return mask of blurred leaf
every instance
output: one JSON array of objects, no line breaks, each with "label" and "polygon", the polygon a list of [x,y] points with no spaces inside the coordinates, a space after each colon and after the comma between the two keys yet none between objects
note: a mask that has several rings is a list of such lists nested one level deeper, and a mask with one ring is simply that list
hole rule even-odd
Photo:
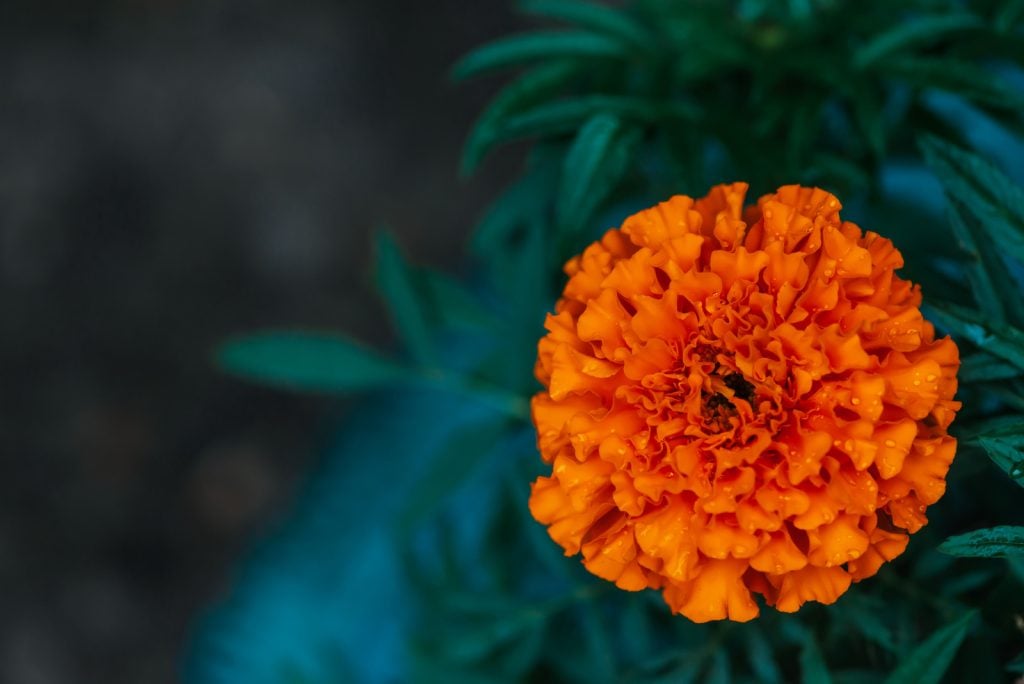
[{"label": "blurred leaf", "polygon": [[[977,441],[995,464],[1001,468],[1013,480],[1019,485],[1024,487],[1024,453],[1021,449],[1019,443],[1015,444],[1005,437],[983,436],[978,437]],[[1024,436],[1024,425],[1021,425],[1021,435]]]},{"label": "blurred leaf", "polygon": [[808,631],[805,635],[800,655],[800,665],[802,676],[802,683],[807,684],[831,684],[832,680],[828,669],[820,650],[816,637],[812,631]]},{"label": "blurred leaf", "polygon": [[665,104],[647,99],[628,96],[589,95],[547,103],[504,119],[494,133],[494,142],[539,136],[544,137],[575,132],[589,117],[602,113],[614,115],[627,120],[646,123],[660,119],[677,120],[681,123],[692,118],[696,114],[692,106],[679,102]]},{"label": "blurred leaf", "polygon": [[961,382],[968,383],[1004,380],[1020,376],[1024,371],[1019,368],[1000,359],[983,353],[976,353],[969,356],[962,361],[958,376]]},{"label": "blurred leaf", "polygon": [[951,624],[937,631],[914,649],[888,677],[887,684],[938,684],[952,662],[976,615],[976,611],[970,611]]},{"label": "blurred leaf", "polygon": [[290,331],[269,331],[250,334],[230,340],[221,345],[216,353],[217,362],[223,370],[246,379],[286,389],[326,392],[352,392],[401,382],[410,379],[410,371],[345,337],[329,333]]},{"label": "blurred leaf", "polygon": [[986,106],[1016,114],[1024,107],[1024,97],[1018,88],[995,75],[992,71],[976,63],[949,57],[902,57],[889,60],[884,64],[885,74],[899,79],[919,88],[943,90]]},{"label": "blurred leaf", "polygon": [[433,367],[438,364],[421,294],[416,285],[414,274],[406,263],[397,245],[387,232],[381,230],[377,236],[377,256],[376,285],[387,305],[393,325],[416,363],[423,367]]},{"label": "blurred leaf", "polygon": [[1024,674],[1024,653],[1021,653],[1006,665],[1005,669],[1008,671],[1020,674]]},{"label": "blurred leaf", "polygon": [[997,527],[977,530],[949,538],[938,547],[939,550],[950,555],[965,557],[977,557],[988,558],[1024,555],[1024,527],[1008,526]]},{"label": "blurred leaf", "polygon": [[1024,0],[1005,0],[997,13],[994,21],[994,25],[997,30],[1004,33],[1009,33],[1014,29],[1024,15]]},{"label": "blurred leaf", "polygon": [[556,201],[556,222],[565,235],[575,237],[581,228],[590,218],[619,182],[629,165],[639,138],[639,132],[634,129],[623,130],[621,122],[616,116],[602,113],[594,116],[583,125],[566,155]]},{"label": "blurred leaf", "polygon": [[553,31],[549,32],[533,32],[506,37],[481,46],[458,61],[451,71],[454,79],[461,80],[474,76],[503,69],[519,67],[532,62],[564,58],[588,58],[623,59],[629,57],[629,52],[620,42],[593,33],[581,31]]},{"label": "blurred leaf", "polygon": [[399,529],[406,533],[437,509],[440,503],[478,467],[486,461],[494,452],[496,445],[500,445],[509,427],[506,419],[490,419],[474,425],[467,426],[456,431],[449,440],[433,457],[424,471],[419,474],[416,487],[406,500],[398,520]]},{"label": "blurred leaf", "polygon": [[760,628],[750,629],[747,635],[747,644],[746,655],[752,671],[756,676],[758,681],[764,684],[778,684],[784,681],[783,676],[776,662],[776,655],[773,651],[771,645]]},{"label": "blurred leaf", "polygon": [[982,228],[987,232],[996,249],[1024,262],[1024,191],[993,165],[975,154],[932,136],[925,136],[920,139],[920,145],[928,164],[941,181],[948,196],[959,203],[979,220]]},{"label": "blurred leaf", "polygon": [[552,95],[580,70],[580,66],[572,62],[555,62],[544,64],[526,73],[501,90],[490,103],[474,124],[465,144],[460,164],[460,173],[466,177],[473,172],[490,149],[497,142],[502,120],[511,113],[527,108]]},{"label": "blurred leaf", "polygon": [[916,17],[901,23],[896,23],[888,30],[878,34],[866,44],[853,53],[853,63],[859,68],[863,68],[883,58],[905,49],[937,42],[957,32],[982,27],[982,23],[976,16],[969,14],[943,14],[931,16]]},{"label": "blurred leaf", "polygon": [[581,0],[522,0],[519,4],[520,9],[526,13],[543,16],[558,20],[600,33],[619,40],[626,46],[646,51],[651,50],[656,39],[645,27],[620,9]]},{"label": "blurred leaf", "polygon": [[935,321],[955,335],[963,337],[982,350],[1006,360],[1019,368],[1024,369],[1024,332],[1010,325],[994,325],[987,327],[983,318],[972,310],[950,303],[940,303],[932,301],[926,305]]},{"label": "blurred leaf", "polygon": [[884,601],[863,592],[859,592],[848,597],[843,604],[844,626],[858,633],[865,639],[879,646],[887,651],[893,652],[897,650],[896,638],[891,620],[887,619],[887,611],[889,607]]},{"label": "blurred leaf", "polygon": [[499,325],[498,315],[482,304],[476,293],[471,291],[459,281],[439,272],[425,269],[420,275],[420,281],[425,290],[425,294],[432,304],[432,312],[435,316],[438,324],[457,329],[493,328]]}]

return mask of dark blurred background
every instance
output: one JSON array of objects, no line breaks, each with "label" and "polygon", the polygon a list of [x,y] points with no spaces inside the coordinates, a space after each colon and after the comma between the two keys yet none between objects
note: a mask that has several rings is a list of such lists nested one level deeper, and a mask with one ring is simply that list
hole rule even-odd
[{"label": "dark blurred background", "polygon": [[251,387],[218,374],[209,363],[210,349],[228,334],[266,326],[312,326],[344,329],[369,342],[387,345],[390,333],[369,283],[372,230],[388,225],[413,260],[455,270],[462,264],[462,241],[482,208],[514,167],[514,157],[498,157],[470,182],[458,181],[456,167],[461,140],[491,86],[453,87],[445,71],[467,49],[517,24],[504,3],[223,0],[139,2],[21,2],[0,7],[0,361],[0,480],[0,682],[173,682],[192,617],[229,585],[233,562],[282,514],[326,430],[328,402]]}]

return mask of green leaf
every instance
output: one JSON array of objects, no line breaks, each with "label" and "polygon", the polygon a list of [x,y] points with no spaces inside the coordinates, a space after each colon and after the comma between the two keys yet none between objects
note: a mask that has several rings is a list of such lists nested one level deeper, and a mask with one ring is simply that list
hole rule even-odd
[{"label": "green leaf", "polygon": [[289,389],[333,393],[353,392],[397,383],[409,379],[410,374],[408,370],[347,338],[329,333],[291,331],[269,331],[247,335],[225,342],[216,352],[217,363],[226,372],[260,383]]},{"label": "green leaf", "polygon": [[981,529],[949,538],[938,547],[939,551],[953,556],[991,558],[1024,555],[1024,527],[1012,526],[999,526],[991,528]]},{"label": "green leaf", "polygon": [[419,273],[419,280],[427,298],[432,304],[431,309],[437,324],[457,329],[474,330],[482,328],[497,328],[500,324],[498,315],[484,306],[477,295],[461,282],[443,273],[431,270],[424,270]]},{"label": "green leaf", "polygon": [[869,42],[854,52],[853,62],[856,67],[863,68],[876,62],[880,59],[911,47],[917,47],[935,43],[953,34],[971,29],[979,28],[983,25],[979,18],[970,14],[947,14],[941,15],[918,17],[904,22],[894,22],[893,28],[878,34]]},{"label": "green leaf", "polygon": [[546,103],[503,120],[495,132],[492,143],[537,136],[543,137],[569,133],[575,131],[590,117],[603,113],[638,122],[649,123],[657,120],[676,121],[679,126],[695,117],[695,110],[687,104],[676,102],[666,104],[643,98],[624,96],[589,95]]},{"label": "green leaf", "polygon": [[1024,651],[1016,656],[1013,660],[1006,665],[1005,669],[1008,671],[1020,674],[1024,674]]},{"label": "green leaf", "polygon": [[994,25],[997,31],[1007,33],[1011,33],[1024,15],[1024,0],[1006,0],[1002,5],[997,14],[994,20]]},{"label": "green leaf", "polygon": [[977,353],[969,356],[962,361],[958,375],[959,380],[964,383],[985,382],[1004,380],[1019,377],[1024,371],[1021,369],[998,358],[993,357],[987,354]]},{"label": "green leaf", "polygon": [[433,367],[437,365],[437,359],[422,297],[413,273],[407,264],[392,237],[386,231],[380,231],[377,236],[377,255],[376,286],[387,305],[392,322],[413,359],[422,367]]},{"label": "green leaf", "polygon": [[600,113],[588,120],[579,131],[565,158],[556,204],[556,222],[563,234],[574,237],[618,184],[628,167],[639,138],[639,132],[634,129],[622,130],[622,122],[612,114]]},{"label": "green leaf", "polygon": [[1024,437],[1024,433],[1014,440],[1010,437],[991,436],[985,435],[978,437],[976,441],[985,451],[992,461],[1020,486],[1024,487],[1024,451],[1022,451],[1020,442]]},{"label": "green leaf", "polygon": [[778,684],[783,681],[783,676],[776,662],[776,656],[772,649],[771,645],[760,628],[755,628],[748,631],[746,653],[752,672],[756,675],[757,681],[763,684]]},{"label": "green leaf", "polygon": [[[971,287],[972,294],[979,307],[993,322],[1004,323],[1007,317],[1002,305],[1003,293],[994,283],[994,277],[989,267],[997,268],[1001,265],[999,261],[990,261],[999,258],[998,254],[988,256],[988,260],[982,258],[981,245],[975,234],[976,227],[969,225],[958,210],[956,202],[951,199],[948,204],[950,225],[962,248],[967,254],[967,277]],[[1011,298],[1016,295],[1011,289]]]},{"label": "green leaf", "polygon": [[832,680],[829,671],[819,648],[816,638],[812,632],[808,631],[804,638],[803,647],[800,654],[800,664],[803,684],[831,684]]},{"label": "green leaf", "polygon": [[457,62],[452,70],[452,77],[457,80],[504,69],[519,67],[533,62],[564,58],[611,59],[625,59],[631,54],[620,42],[590,32],[578,31],[553,31],[549,32],[533,32],[506,37],[481,46]]},{"label": "green leaf", "polygon": [[935,633],[916,647],[890,675],[886,680],[887,684],[938,684],[949,667],[967,633],[971,623],[976,615],[976,611],[971,611]]},{"label": "green leaf", "polygon": [[656,39],[649,30],[629,15],[619,9],[580,0],[524,0],[518,4],[523,12],[555,19],[617,39],[627,46],[647,51],[652,49]]},{"label": "green leaf", "polygon": [[920,89],[936,89],[946,91],[993,109],[1017,114],[1024,105],[1024,97],[1018,88],[994,74],[991,70],[973,62],[950,57],[904,57],[887,60],[884,65],[885,74],[904,81]]},{"label": "green leaf", "polygon": [[979,220],[981,227],[999,251],[1024,262],[1024,191],[991,163],[973,153],[932,136],[922,136],[919,143],[928,164],[943,184],[947,196],[958,202]]},{"label": "green leaf", "polygon": [[540,102],[557,92],[581,70],[579,64],[572,62],[557,62],[549,64],[545,64],[527,72],[501,90],[488,105],[474,124],[465,144],[460,164],[460,174],[465,177],[471,174],[498,140],[497,132],[500,130],[503,119],[512,113],[523,110]]},{"label": "green leaf", "polygon": [[1008,325],[998,325],[986,326],[984,319],[974,311],[951,303],[940,303],[932,301],[925,305],[931,313],[934,320],[955,335],[965,338],[980,349],[1003,359],[1024,370],[1024,331]]}]

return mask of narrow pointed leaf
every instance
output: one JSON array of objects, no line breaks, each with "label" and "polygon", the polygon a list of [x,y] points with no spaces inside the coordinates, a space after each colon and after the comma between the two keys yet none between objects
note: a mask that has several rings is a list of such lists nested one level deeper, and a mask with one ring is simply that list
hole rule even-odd
[{"label": "narrow pointed leaf", "polygon": [[392,322],[413,359],[422,367],[436,366],[437,360],[422,296],[415,281],[415,276],[403,257],[397,245],[388,233],[381,231],[377,237],[377,263],[376,282],[378,290],[386,302]]},{"label": "narrow pointed leaf", "polygon": [[567,61],[541,65],[527,72],[501,90],[488,105],[474,124],[465,144],[460,164],[460,172],[464,177],[471,174],[497,141],[503,119],[516,112],[522,111],[543,101],[556,93],[580,71],[578,63]]},{"label": "narrow pointed leaf", "polygon": [[968,14],[949,14],[921,17],[903,22],[894,22],[893,28],[879,34],[853,54],[853,62],[859,69],[876,62],[880,59],[911,47],[918,47],[934,43],[956,33],[981,27],[982,23],[978,17]]},{"label": "narrow pointed leaf", "polygon": [[809,632],[805,635],[800,657],[800,664],[803,684],[831,684],[832,679],[817,642],[816,638],[813,633]]},{"label": "narrow pointed leaf", "polygon": [[629,51],[619,42],[604,36],[582,31],[552,31],[526,33],[503,38],[481,46],[460,60],[452,69],[452,77],[459,81],[473,76],[505,69],[520,67],[535,62],[563,58],[588,58],[622,59],[628,57]]},{"label": "narrow pointed leaf", "polygon": [[1012,526],[999,526],[991,528],[977,530],[964,534],[950,537],[938,547],[939,551],[951,555],[962,557],[974,557],[991,558],[1024,555],[1024,527]]},{"label": "narrow pointed leaf", "polygon": [[959,380],[963,383],[994,381],[1004,380],[1019,377],[1024,371],[1019,368],[1000,359],[987,354],[978,353],[970,355],[962,361],[958,376]]},{"label": "narrow pointed leaf", "polygon": [[1003,359],[1024,370],[1024,331],[1009,325],[987,326],[985,320],[975,312],[960,306],[948,303],[930,302],[927,306],[934,320],[953,334],[969,341],[980,349]]},{"label": "narrow pointed leaf", "polygon": [[989,162],[973,153],[932,136],[924,136],[919,142],[928,164],[943,184],[947,196],[956,201],[979,220],[981,226],[995,246],[1002,252],[1024,262],[1024,190],[1011,181],[1006,175]]},{"label": "narrow pointed leaf", "polygon": [[628,130],[624,131],[620,120],[613,115],[602,113],[594,116],[586,122],[577,135],[565,158],[556,205],[556,223],[565,235],[575,235],[619,182],[629,165],[638,136]]},{"label": "narrow pointed leaf", "polygon": [[649,51],[655,41],[654,37],[648,29],[620,9],[581,0],[524,0],[518,4],[523,12],[534,15],[543,16],[597,32],[620,41],[625,45]]},{"label": "narrow pointed leaf", "polygon": [[976,613],[972,611],[936,632],[910,652],[886,680],[887,684],[938,684],[949,667],[965,637]]},{"label": "narrow pointed leaf", "polygon": [[885,73],[918,88],[943,90],[992,109],[1017,114],[1024,105],[1024,96],[1017,87],[994,74],[977,63],[949,57],[899,57],[885,62]]},{"label": "narrow pointed leaf", "polygon": [[333,393],[358,391],[397,383],[407,379],[410,373],[400,365],[387,359],[347,338],[329,333],[290,331],[270,331],[243,336],[226,342],[217,351],[216,358],[220,367],[227,372],[260,383],[289,389]]},{"label": "narrow pointed leaf", "polygon": [[[993,262],[982,258],[980,245],[972,226],[969,226],[958,210],[955,202],[951,200],[949,204],[949,218],[951,227],[963,250],[967,255],[967,277],[970,284],[973,297],[980,308],[993,322],[1000,323],[1006,322],[1006,314],[1002,304],[1003,293],[995,286],[990,268],[1000,266],[999,261]],[[1016,292],[1009,295],[1016,298]],[[998,259],[998,255],[989,255]]]},{"label": "narrow pointed leaf", "polygon": [[982,436],[977,439],[977,443],[983,448],[992,461],[1020,486],[1024,487],[1024,453],[1019,442],[1024,441],[1024,435],[1020,435],[1015,443],[1011,437],[989,436]]}]

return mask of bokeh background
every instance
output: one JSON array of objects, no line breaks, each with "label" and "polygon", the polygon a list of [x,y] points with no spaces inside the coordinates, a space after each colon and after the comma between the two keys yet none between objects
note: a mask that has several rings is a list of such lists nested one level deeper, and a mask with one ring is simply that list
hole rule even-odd
[{"label": "bokeh background", "polygon": [[152,0],[145,2],[6,2],[0,5],[0,393],[0,682],[174,682],[197,611],[226,594],[235,560],[277,523],[326,436],[349,406],[250,386],[218,373],[210,362],[210,348],[230,333],[276,324],[341,328],[370,343],[388,345],[391,334],[368,277],[372,230],[387,225],[413,260],[454,271],[460,266],[463,240],[486,202],[514,170],[515,152],[499,154],[468,182],[457,179],[457,159],[466,130],[494,84],[452,87],[445,72],[469,48],[527,22],[499,2]]}]

